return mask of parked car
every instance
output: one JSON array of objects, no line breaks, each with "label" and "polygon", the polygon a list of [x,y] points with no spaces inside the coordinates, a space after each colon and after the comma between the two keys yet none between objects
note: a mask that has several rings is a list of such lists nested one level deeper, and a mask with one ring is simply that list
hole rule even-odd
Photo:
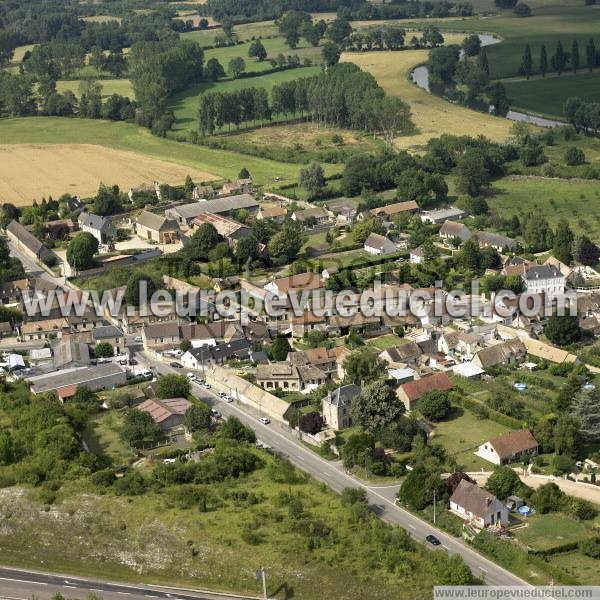
[{"label": "parked car", "polygon": [[225,392],[219,391],[218,393],[217,391],[217,396],[221,398],[224,398],[227,394]]},{"label": "parked car", "polygon": [[260,417],[259,420],[262,424],[267,425],[271,422],[269,418],[265,417]]},{"label": "parked car", "polygon": [[431,534],[430,533],[427,537],[426,535],[426,541],[432,545],[434,546],[438,546],[442,544],[441,543],[439,539],[435,536]]},{"label": "parked car", "polygon": [[233,398],[229,395],[225,395],[224,397],[223,395],[223,400],[224,400],[229,403],[233,402]]},{"label": "parked car", "polygon": [[187,379],[192,382],[195,381],[197,381],[197,378],[195,374],[191,373],[188,372],[186,375]]},{"label": "parked car", "polygon": [[177,368],[179,369],[183,368],[183,364],[182,366],[180,363],[173,361],[174,362],[170,362],[169,365],[170,366],[173,368]]},{"label": "parked car", "polygon": [[205,382],[204,384],[203,382],[203,387],[206,389],[211,389],[211,385],[210,384]]},{"label": "parked car", "polygon": [[217,410],[213,408],[211,410],[212,416],[218,419],[219,419],[222,417],[221,413]]}]

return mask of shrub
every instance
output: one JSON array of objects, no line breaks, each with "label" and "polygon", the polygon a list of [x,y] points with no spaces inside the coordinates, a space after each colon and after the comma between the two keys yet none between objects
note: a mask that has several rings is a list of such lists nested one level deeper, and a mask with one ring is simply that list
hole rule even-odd
[{"label": "shrub", "polygon": [[565,161],[567,165],[574,166],[584,164],[586,159],[585,154],[579,147],[571,146],[566,150],[565,155]]}]

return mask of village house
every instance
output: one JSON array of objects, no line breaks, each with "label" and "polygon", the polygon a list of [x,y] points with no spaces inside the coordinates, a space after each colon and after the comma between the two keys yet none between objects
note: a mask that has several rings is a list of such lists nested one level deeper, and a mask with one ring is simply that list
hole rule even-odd
[{"label": "village house", "polygon": [[252,178],[244,178],[231,182],[225,182],[218,192],[219,196],[226,196],[246,194],[250,194],[254,192],[253,182]]},{"label": "village house", "polygon": [[325,383],[327,378],[324,372],[312,365],[296,366],[288,362],[279,362],[275,363],[258,365],[256,369],[256,384],[267,390],[280,389],[286,391],[299,391],[316,387]]},{"label": "village house", "polygon": [[370,254],[375,255],[385,255],[395,253],[397,250],[395,244],[387,237],[372,232],[364,243],[364,250]]},{"label": "village house", "polygon": [[252,212],[258,208],[259,204],[250,194],[241,194],[239,195],[198,201],[169,208],[165,212],[166,217],[177,221],[180,226],[185,225],[189,226],[196,217],[203,213],[207,213],[229,215],[234,212],[241,209],[245,209]]},{"label": "village house", "polygon": [[336,224],[342,226],[353,225],[357,217],[357,207],[355,203],[346,199],[342,198],[327,202],[325,206],[331,218],[335,220]]},{"label": "village house", "polygon": [[468,227],[462,223],[449,220],[446,220],[440,229],[439,236],[443,240],[451,242],[455,239],[459,240],[460,242],[464,242],[471,238],[472,234]]},{"label": "village house", "polygon": [[409,257],[409,262],[413,264],[421,264],[425,262],[425,256],[422,245],[418,247],[410,250]]},{"label": "village house", "polygon": [[64,331],[68,331],[68,322],[64,316],[59,318],[42,319],[35,321],[30,321],[22,323],[18,328],[18,335],[22,341],[57,339],[62,337]]},{"label": "village house", "polygon": [[244,360],[252,357],[252,345],[248,340],[242,337],[234,339],[214,345],[209,345],[191,348],[182,355],[181,361],[184,366],[191,369],[203,369],[206,365],[222,364],[229,360]]},{"label": "village house", "polygon": [[256,220],[271,220],[277,223],[282,223],[285,219],[287,215],[287,210],[279,205],[271,205],[261,204],[258,209],[256,216]]},{"label": "village house", "polygon": [[252,234],[250,228],[236,221],[217,214],[207,213],[202,213],[195,218],[192,222],[194,230],[204,224],[210,224],[216,229],[217,233],[223,237],[228,243],[230,247],[234,247],[240,239],[247,237]]},{"label": "village house", "polygon": [[476,232],[476,238],[480,248],[492,247],[500,253],[512,250],[517,244],[516,240],[505,236],[489,232]]},{"label": "village house", "polygon": [[492,526],[504,526],[509,524],[508,508],[492,494],[485,490],[480,488],[475,484],[464,479],[463,478],[450,498],[450,511],[466,521],[471,525],[480,529]]},{"label": "village house", "polygon": [[309,349],[299,352],[290,352],[287,357],[287,361],[297,366],[308,365],[312,365],[317,367],[330,377],[334,377],[340,379],[344,378],[343,361],[352,353],[348,349],[342,346],[338,346],[333,348],[328,348],[322,347]]},{"label": "village house", "polygon": [[16,247],[34,261],[39,261],[50,264],[50,262],[60,262],[58,257],[53,251],[48,248],[39,240],[16,220],[12,220],[6,228],[6,234],[10,241],[14,243]]},{"label": "village house", "polygon": [[92,331],[92,340],[94,344],[104,343],[108,343],[113,347],[115,354],[120,354],[124,347],[124,337],[122,332],[118,328],[113,325],[105,325],[94,328]]},{"label": "village house", "polygon": [[181,340],[179,330],[179,323],[171,321],[162,323],[145,324],[142,330],[142,338],[144,349],[158,351],[172,349],[177,347]]},{"label": "village house", "polygon": [[291,219],[308,227],[315,227],[322,226],[328,223],[331,218],[325,209],[321,207],[311,207],[302,210],[296,211],[292,214]]},{"label": "village house", "polygon": [[200,200],[205,200],[210,199],[214,197],[216,193],[212,186],[208,185],[202,185],[198,186],[195,186],[192,192],[192,199],[197,201]]},{"label": "village house", "polygon": [[175,243],[179,240],[180,230],[178,223],[173,219],[169,219],[162,215],[156,214],[144,209],[137,218],[135,226],[137,235],[141,240],[151,241],[162,244],[168,244]]},{"label": "village house", "polygon": [[97,215],[87,212],[82,212],[78,217],[78,224],[81,231],[89,233],[97,239],[99,244],[104,244],[115,236],[115,231],[111,221],[109,218]]},{"label": "village house", "polygon": [[365,336],[372,336],[384,333],[386,328],[382,323],[381,317],[377,316],[366,316],[359,312],[348,316],[336,314],[328,318],[327,326],[327,330],[330,336],[336,336],[347,335],[352,331]]},{"label": "village house", "polygon": [[443,209],[439,209],[422,212],[420,216],[423,223],[440,224],[448,220],[453,221],[461,220],[467,217],[468,213],[460,209],[453,207]]},{"label": "village house", "polygon": [[414,201],[403,201],[372,209],[368,212],[384,222],[389,222],[395,217],[402,214],[412,214],[419,211],[419,205]]},{"label": "village house", "polygon": [[407,411],[412,411],[416,410],[418,402],[426,392],[437,390],[440,391],[450,391],[453,386],[447,374],[443,372],[433,374],[414,381],[410,381],[399,386],[396,391],[399,398],[404,404]]},{"label": "village house", "polygon": [[454,331],[450,330],[443,333],[437,340],[437,347],[439,352],[445,355],[458,356],[463,360],[471,361],[475,354],[481,347],[481,341],[478,335]]},{"label": "village house", "polygon": [[192,405],[187,399],[183,398],[158,399],[155,398],[144,401],[135,408],[142,412],[149,414],[156,425],[164,432],[182,426],[185,414]]},{"label": "village house", "polygon": [[296,338],[300,338],[304,337],[313,331],[327,331],[328,329],[327,317],[325,315],[319,316],[311,311],[306,311],[301,315],[292,317],[290,321],[290,325],[292,337]]},{"label": "village house", "polygon": [[473,357],[472,362],[484,370],[500,364],[507,365],[519,364],[525,360],[527,355],[527,349],[520,339],[516,338],[514,339],[492,345],[477,351]]},{"label": "village house", "polygon": [[361,393],[361,389],[358,385],[352,384],[339,387],[334,390],[329,392],[322,400],[322,414],[326,425],[335,431],[338,431],[349,427],[353,424],[350,414],[351,402]]},{"label": "village house", "polygon": [[300,294],[304,291],[315,291],[324,289],[320,274],[312,272],[307,272],[277,279],[266,284],[263,288],[267,291],[280,296],[285,296],[292,292]]},{"label": "village house", "polygon": [[407,365],[415,365],[422,354],[422,350],[416,342],[412,341],[405,342],[406,343],[388,348],[379,354],[379,358],[387,363],[392,368],[401,368]]},{"label": "village house", "polygon": [[516,430],[504,435],[493,438],[481,445],[477,450],[476,455],[496,465],[503,465],[512,462],[520,462],[526,457],[528,458],[537,454],[539,445],[531,433],[528,429]]},{"label": "village house", "polygon": [[[175,302],[169,303],[164,303],[160,302],[156,305],[161,308],[161,314],[156,314],[149,306],[147,311],[142,311],[130,305],[126,307],[123,304],[118,318],[118,322],[120,326],[126,334],[135,334],[141,332],[144,326],[149,324],[158,323],[175,322],[179,324],[187,321],[177,315]],[[132,309],[130,315],[128,309]]]},{"label": "village house", "polygon": [[550,297],[564,294],[566,282],[566,278],[556,267],[549,265],[536,265],[525,269],[521,276],[526,288],[527,293],[539,294],[543,293]]}]

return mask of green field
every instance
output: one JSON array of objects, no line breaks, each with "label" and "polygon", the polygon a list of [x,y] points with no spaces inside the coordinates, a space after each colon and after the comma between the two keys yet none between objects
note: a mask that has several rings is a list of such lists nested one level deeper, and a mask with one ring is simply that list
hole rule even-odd
[{"label": "green field", "polygon": [[[235,179],[242,167],[246,167],[259,185],[273,184],[275,176],[280,178],[278,185],[297,182],[300,166],[292,164],[263,159],[230,151],[220,150],[180,143],[154,136],[147,130],[129,123],[119,123],[97,120],[39,117],[4,119],[0,121],[0,143],[5,144],[95,144],[107,147],[132,151],[184,165],[188,165],[226,178]],[[340,171],[340,165],[323,165],[327,175]]]},{"label": "green field", "polygon": [[561,569],[570,575],[576,578],[581,585],[598,585],[598,579],[599,569],[598,560],[582,554],[576,551],[551,555],[548,560],[551,565]]},{"label": "green field", "polygon": [[[291,49],[286,45],[282,37],[267,39],[263,39],[262,42],[267,52],[268,56],[266,60],[260,62],[255,59],[248,58],[248,51],[251,43],[248,42],[234,46],[210,49],[204,51],[205,62],[212,58],[216,58],[227,72],[229,60],[238,57],[242,57],[246,63],[246,71],[251,72],[258,72],[268,70],[272,68],[269,59],[275,59],[278,54],[289,55],[298,55],[302,60],[309,59],[314,63],[320,63],[322,59],[320,47],[307,46],[303,39],[297,48]],[[196,32],[192,32],[183,36],[191,36]]]},{"label": "green field", "polygon": [[[97,81],[102,87],[102,93],[103,97],[107,97],[113,94],[117,94],[134,99],[134,94],[131,82],[127,79],[107,79]],[[79,86],[82,80],[61,80],[57,82],[57,92],[62,93],[68,90],[72,92],[77,96],[79,95]]]},{"label": "green field", "polygon": [[[260,22],[236,25],[234,28],[234,33],[237,37],[239,41],[246,42],[254,38],[264,38],[278,35],[278,29],[272,20]],[[194,40],[203,47],[213,46],[215,36],[222,33],[222,29],[219,27],[214,29],[193,31],[181,34],[181,37]]]},{"label": "green field", "polygon": [[473,454],[479,445],[492,437],[499,436],[511,430],[506,427],[487,419],[479,419],[472,412],[458,407],[454,407],[449,418],[436,424],[432,441],[441,444],[446,450],[449,456],[453,456],[464,470],[469,471],[479,470],[483,467],[489,469],[491,464]]},{"label": "green field", "polygon": [[303,77],[309,77],[316,74],[320,71],[320,67],[314,66],[287,70],[260,76],[237,79],[222,80],[216,83],[206,82],[191,86],[182,92],[174,95],[170,100],[169,106],[174,112],[176,120],[173,129],[177,131],[198,129],[198,121],[197,117],[200,95],[207,91],[229,92],[252,87],[263,88],[270,92],[273,87],[283,82],[294,80]]},{"label": "green field", "polygon": [[600,71],[591,73],[582,73],[575,75],[566,74],[560,77],[555,76],[551,77],[532,79],[528,81],[524,79],[503,82],[506,88],[512,107],[555,117],[563,118],[563,110],[564,104],[568,98],[576,96],[588,101],[597,101],[600,97]]},{"label": "green field", "polygon": [[553,179],[534,177],[508,177],[494,183],[493,188],[495,195],[488,200],[491,210],[495,213],[507,218],[513,215],[521,215],[531,211],[545,217],[553,227],[562,218],[566,218],[575,232],[587,234],[596,241],[600,241],[600,187],[596,181]]},{"label": "green field", "polygon": [[487,32],[498,34],[503,39],[502,43],[486,48],[492,77],[497,78],[517,76],[525,45],[529,44],[532,51],[534,70],[538,70],[540,46],[545,43],[548,54],[548,61],[554,53],[557,41],[561,41],[565,51],[570,52],[573,39],[578,39],[581,62],[585,64],[585,47],[590,37],[595,38],[597,46],[600,33],[600,5],[584,6],[583,1],[573,0],[540,2],[526,2],[533,9],[533,16],[528,18],[519,18],[510,11],[499,11],[498,15],[490,17],[475,17],[463,19],[459,22],[451,20],[428,21],[444,31]]}]

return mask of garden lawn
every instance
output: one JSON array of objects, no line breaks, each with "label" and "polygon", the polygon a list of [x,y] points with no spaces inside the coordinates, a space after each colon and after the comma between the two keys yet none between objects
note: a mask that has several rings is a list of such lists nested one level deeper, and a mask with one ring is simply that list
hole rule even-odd
[{"label": "garden lawn", "polygon": [[565,218],[576,233],[585,233],[595,241],[600,243],[600,187],[596,181],[554,179],[538,177],[506,177],[494,183],[495,196],[487,200],[492,211],[506,218],[516,215],[522,215],[531,211],[547,219],[553,227],[561,218]]},{"label": "garden lawn", "polygon": [[115,465],[129,464],[136,456],[128,444],[122,441],[120,437],[120,432],[122,427],[124,415],[124,411],[120,410],[110,410],[101,413],[91,418],[83,434],[83,438],[91,452],[98,455],[104,455],[110,458]]},{"label": "garden lawn", "polygon": [[600,96],[600,71],[589,73],[579,73],[575,75],[565,74],[560,77],[554,76],[527,80],[523,79],[503,82],[505,86],[513,108],[520,109],[563,119],[563,107],[568,98],[576,96],[590,102],[597,101]]},{"label": "garden lawn", "polygon": [[406,338],[402,338],[394,334],[387,334],[382,336],[370,339],[366,343],[368,345],[378,349],[378,350],[383,351],[389,348],[396,346],[400,346],[409,342],[410,340]]},{"label": "garden lawn", "polygon": [[[280,178],[279,185],[287,183],[295,183],[298,178],[300,166],[246,155],[231,151],[219,150],[168,140],[154,136],[147,130],[130,123],[117,123],[98,120],[40,117],[6,119],[0,120],[0,142],[5,145],[14,144],[42,144],[91,143],[102,146],[132,151],[202,170],[223,178],[235,179],[243,167],[247,168],[259,185],[267,185],[274,182],[275,176]],[[340,170],[340,166],[332,165],[323,165],[327,175]],[[22,178],[42,178],[40,174],[23,170]],[[64,191],[70,191],[66,185]]]},{"label": "garden lawn", "polygon": [[576,542],[592,536],[593,532],[587,524],[560,513],[551,513],[549,514],[537,514],[524,520],[529,526],[514,531],[515,537],[523,544],[535,550],[546,550],[572,542]]},{"label": "garden lawn", "polygon": [[[205,92],[230,92],[248,88],[265,88],[269,93],[274,86],[284,82],[314,75],[320,72],[320,67],[313,66],[286,70],[255,77],[222,80],[216,83],[206,82],[191,86],[183,91],[172,96],[169,102],[169,108],[174,111],[175,118],[174,131],[198,131],[198,112],[201,95]],[[288,119],[288,115],[281,115],[280,120]],[[223,131],[228,131],[228,128],[223,128]]]},{"label": "garden lawn", "polygon": [[432,440],[445,448],[449,456],[453,456],[466,471],[480,470],[482,466],[487,470],[491,470],[493,465],[473,454],[479,445],[493,437],[501,435],[511,430],[504,426],[487,419],[479,419],[471,411],[458,407],[453,407],[449,418],[436,424]]}]

